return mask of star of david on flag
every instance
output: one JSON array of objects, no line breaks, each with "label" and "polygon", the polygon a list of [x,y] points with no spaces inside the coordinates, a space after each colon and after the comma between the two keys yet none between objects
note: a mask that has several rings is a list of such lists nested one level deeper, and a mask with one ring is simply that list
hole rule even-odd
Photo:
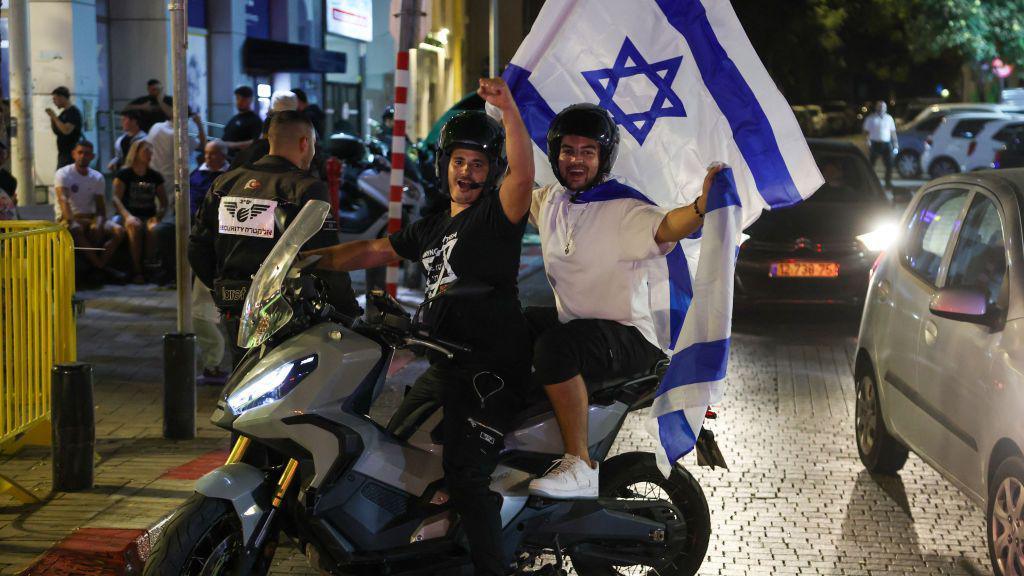
[{"label": "star of david on flag", "polygon": [[741,232],[766,209],[785,208],[807,199],[824,182],[792,112],[750,44],[728,0],[547,0],[532,28],[504,74],[534,143],[537,180],[543,185],[556,183],[546,156],[546,132],[555,114],[572,103],[591,102],[607,109],[623,131],[610,194],[621,194],[667,207],[687,206],[699,196],[706,169],[712,162],[723,161],[732,169],[716,180],[701,234],[683,240],[665,259],[665,271],[650,281],[655,323],[672,361],[657,391],[646,427],[659,442],[658,459],[663,471],[693,449],[708,405],[722,400],[729,351],[734,270]]},{"label": "star of david on flag", "polygon": [[[611,112],[617,123],[621,125],[642,145],[657,119],[663,117],[686,117],[685,109],[679,97],[672,89],[672,84],[678,72],[682,60],[681,56],[654,63],[648,63],[639,52],[631,40],[627,36],[612,68],[585,71],[581,73],[599,97],[599,105]],[[629,113],[625,112],[614,100],[615,93],[621,79],[643,74],[658,90],[649,110]]]}]

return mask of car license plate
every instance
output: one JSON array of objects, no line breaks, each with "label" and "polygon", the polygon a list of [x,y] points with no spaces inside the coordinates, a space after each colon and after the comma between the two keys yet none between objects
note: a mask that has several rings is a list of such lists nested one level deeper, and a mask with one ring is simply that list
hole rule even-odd
[{"label": "car license plate", "polygon": [[834,262],[806,261],[794,261],[790,262],[779,262],[770,264],[769,277],[810,278],[835,278],[839,276],[839,264]]}]

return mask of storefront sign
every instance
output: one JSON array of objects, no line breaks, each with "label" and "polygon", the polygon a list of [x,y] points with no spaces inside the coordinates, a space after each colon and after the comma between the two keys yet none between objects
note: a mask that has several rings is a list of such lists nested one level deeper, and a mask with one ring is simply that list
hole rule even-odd
[{"label": "storefront sign", "polygon": [[327,32],[367,42],[372,41],[373,37],[372,4],[371,0],[327,0],[326,20]]}]

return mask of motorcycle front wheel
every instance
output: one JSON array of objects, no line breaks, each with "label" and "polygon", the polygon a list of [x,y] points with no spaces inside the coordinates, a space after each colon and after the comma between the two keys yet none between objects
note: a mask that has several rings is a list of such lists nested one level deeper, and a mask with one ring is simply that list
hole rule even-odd
[{"label": "motorcycle front wheel", "polygon": [[244,545],[241,525],[235,512],[230,503],[225,500],[210,498],[197,493],[191,496],[171,519],[161,534],[145,567],[144,576],[225,576],[237,573],[242,560]]},{"label": "motorcycle front wheel", "polygon": [[708,548],[711,531],[710,514],[706,498],[699,484],[687,470],[678,466],[674,467],[668,479],[658,469],[654,454],[641,452],[632,452],[615,456],[602,464],[600,472],[600,496],[605,497],[633,499],[658,499],[671,501],[682,516],[686,532],[679,545],[673,547],[666,557],[653,559],[650,566],[622,566],[609,563],[573,560],[573,567],[579,576],[647,575],[674,576],[691,576],[697,573]]}]

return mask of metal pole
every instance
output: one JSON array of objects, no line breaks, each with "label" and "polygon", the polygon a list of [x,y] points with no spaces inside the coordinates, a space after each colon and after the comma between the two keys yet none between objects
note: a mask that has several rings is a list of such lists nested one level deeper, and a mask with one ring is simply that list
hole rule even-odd
[{"label": "metal pole", "polygon": [[187,257],[187,248],[190,229],[189,178],[188,98],[186,70],[187,50],[187,0],[176,0],[168,5],[171,17],[173,43],[172,75],[174,80],[173,93],[173,123],[176,142],[174,149],[175,181],[174,188],[176,238],[177,288],[178,305],[177,310],[177,329],[179,334],[192,333],[191,286],[191,272]]},{"label": "metal pole", "polygon": [[11,115],[16,128],[12,133],[12,174],[17,180],[22,193],[18,195],[18,204],[23,206],[34,203],[34,187],[33,164],[34,152],[33,141],[32,96],[28,0],[10,0],[9,32],[10,78],[10,95]]},{"label": "metal pole", "polygon": [[173,123],[175,140],[174,153],[175,177],[174,190],[176,235],[177,333],[164,335],[164,437],[170,439],[190,439],[195,437],[196,385],[196,337],[192,333],[191,273],[187,257],[187,246],[190,224],[188,166],[188,104],[186,70],[187,46],[187,0],[173,0],[168,5],[172,26]]},{"label": "metal pole", "polygon": [[489,48],[490,52],[489,63],[489,77],[497,77],[499,74],[499,13],[498,15],[499,5],[498,0],[490,0],[489,23]]},{"label": "metal pole", "polygon": [[[391,159],[392,167],[390,183],[389,221],[388,228],[389,235],[396,232],[402,227],[402,206],[404,182],[404,169],[406,157],[406,137],[409,118],[408,95],[411,84],[409,69],[409,52],[418,41],[418,29],[421,16],[420,0],[402,0],[402,9],[400,15],[400,35],[396,60],[395,85],[395,112],[391,151]],[[386,280],[387,290],[392,296],[396,296],[399,268],[397,264],[388,265]]]}]

